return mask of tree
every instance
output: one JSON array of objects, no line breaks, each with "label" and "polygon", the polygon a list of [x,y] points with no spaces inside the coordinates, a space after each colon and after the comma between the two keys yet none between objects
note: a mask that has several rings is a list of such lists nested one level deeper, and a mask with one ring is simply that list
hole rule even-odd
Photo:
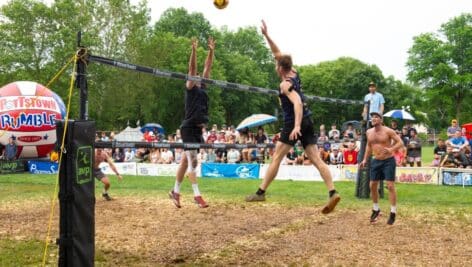
[{"label": "tree", "polygon": [[438,33],[424,33],[414,38],[414,45],[408,50],[409,56],[407,64],[409,70],[408,75],[408,79],[426,90],[426,101],[428,107],[436,107],[428,111],[428,118],[435,118],[433,126],[436,128],[445,127],[451,117],[462,119],[470,116],[463,114],[464,102],[471,98],[472,78],[472,14],[467,13],[454,18],[442,25]]}]

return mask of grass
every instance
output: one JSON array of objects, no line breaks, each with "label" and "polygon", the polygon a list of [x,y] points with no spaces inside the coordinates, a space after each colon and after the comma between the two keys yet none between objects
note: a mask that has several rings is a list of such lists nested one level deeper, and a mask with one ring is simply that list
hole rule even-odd
[{"label": "grass", "polygon": [[[399,207],[404,215],[433,214],[439,221],[446,222],[452,218],[467,222],[471,220],[472,208],[472,188],[466,188],[449,186],[406,184],[397,184]],[[16,174],[14,175],[0,175],[0,203],[20,203],[24,201],[52,199],[56,176],[50,175]],[[274,181],[267,194],[268,202],[272,204],[293,207],[321,206],[326,200],[327,196],[325,185],[319,182]],[[245,195],[252,193],[258,188],[260,180],[227,179],[215,178],[202,178],[200,182],[200,188],[206,198],[212,203],[241,203]],[[123,181],[119,182],[112,176],[112,184],[111,195],[115,197],[123,197],[130,196],[140,198],[164,198],[174,182],[173,177],[150,177],[126,176]],[[0,235],[0,266],[38,266],[44,247],[44,242],[36,239],[18,240],[11,236],[7,237]],[[369,199],[358,199],[354,196],[355,184],[351,182],[337,182],[336,186],[343,198],[338,209],[361,210],[370,209],[371,204]],[[190,196],[192,191],[190,184],[186,180],[182,187],[183,194]],[[53,250],[51,246],[49,258],[53,259],[57,257],[57,249]],[[106,251],[97,251],[96,261],[100,261]],[[387,196],[381,202],[381,208],[388,208]],[[101,190],[101,183],[96,183],[97,199]],[[2,219],[1,212],[2,204],[0,204],[0,222]],[[4,232],[0,228],[0,233]]]}]

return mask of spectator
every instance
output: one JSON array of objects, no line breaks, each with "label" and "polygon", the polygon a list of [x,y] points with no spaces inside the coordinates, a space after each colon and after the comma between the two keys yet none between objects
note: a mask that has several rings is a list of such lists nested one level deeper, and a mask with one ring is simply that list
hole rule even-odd
[{"label": "spectator", "polygon": [[395,120],[391,120],[390,124],[390,128],[396,132],[397,134],[400,133],[401,133],[401,131],[398,126],[398,122]]},{"label": "spectator", "polygon": [[113,141],[115,138],[115,133],[113,130],[111,133],[110,131],[109,137],[109,141]]},{"label": "spectator", "polygon": [[467,158],[463,152],[458,148],[453,148],[452,152],[453,154],[455,167],[458,168],[470,168],[468,159]]},{"label": "spectator", "polygon": [[283,164],[290,165],[295,165],[297,162],[297,157],[298,157],[293,147],[291,147],[289,151],[285,157],[283,163]]},{"label": "spectator", "polygon": [[432,159],[431,167],[439,167],[441,162],[441,156],[437,154],[434,154],[433,161]]},{"label": "spectator", "polygon": [[400,137],[405,147],[408,146],[409,140],[409,134],[407,126],[403,126],[402,129],[402,131]]},{"label": "spectator", "polygon": [[455,167],[453,151],[453,149],[452,145],[447,145],[447,148],[445,156],[444,154],[441,160],[440,167]]},{"label": "spectator", "polygon": [[331,153],[330,154],[329,158],[330,164],[335,165],[339,164],[343,164],[343,154],[339,151],[339,147],[337,146],[333,146],[333,149]]},{"label": "spectator", "polygon": [[181,134],[180,129],[177,129],[176,132],[174,139],[175,142],[178,143],[183,143],[182,137]]},{"label": "spectator", "polygon": [[450,125],[447,129],[447,134],[448,138],[453,138],[455,135],[456,131],[461,130],[460,127],[459,127],[456,119],[453,119],[451,122],[451,127]]},{"label": "spectator", "polygon": [[227,163],[239,163],[240,161],[240,152],[237,150],[231,147],[227,153]]},{"label": "spectator", "polygon": [[133,161],[134,157],[134,151],[131,150],[131,148],[126,148],[125,153],[124,162],[129,162]]},{"label": "spectator", "polygon": [[404,146],[402,147],[396,151],[395,151],[393,155],[395,159],[396,165],[398,167],[405,167],[406,165],[406,150]]},{"label": "spectator", "polygon": [[217,133],[216,135],[216,130],[212,129],[210,132],[210,133],[207,138],[207,143],[209,144],[213,144],[218,138]]},{"label": "spectator", "polygon": [[453,137],[452,137],[445,143],[451,145],[454,147],[459,148],[463,153],[465,150],[469,145],[469,144],[468,140],[464,137],[463,138],[461,129],[457,129]]},{"label": "spectator", "polygon": [[439,156],[440,158],[447,153],[447,148],[446,144],[443,139],[439,138],[438,141],[437,145],[434,149],[434,156]]},{"label": "spectator", "polygon": [[7,160],[15,160],[17,159],[17,155],[18,149],[15,141],[12,136],[8,138],[8,143],[5,147],[3,158]]},{"label": "spectator", "polygon": [[268,138],[267,137],[265,133],[264,134],[264,130],[263,127],[259,127],[257,131],[257,135],[256,133],[255,138],[257,144],[262,144],[267,143]]},{"label": "spectator", "polygon": [[353,165],[357,164],[358,153],[359,152],[355,150],[355,145],[353,142],[349,142],[347,146],[347,148],[343,153],[344,164],[349,165]]},{"label": "spectator", "polygon": [[415,129],[413,127],[410,131],[410,137],[407,149],[408,162],[411,167],[413,167],[416,161],[417,167],[421,167],[421,140],[417,137],[417,133]]},{"label": "spectator", "polygon": [[320,136],[322,132],[323,133],[326,135],[326,131],[325,126],[326,125],[322,124],[320,126]]},{"label": "spectator", "polygon": [[101,139],[100,140],[104,142],[109,141],[109,138],[104,131],[103,133],[102,131],[101,135]]},{"label": "spectator", "polygon": [[124,160],[124,155],[120,148],[115,148],[115,149],[112,154],[113,161],[116,162],[123,162]]},{"label": "spectator", "polygon": [[406,121],[405,125],[403,126],[407,128],[408,137],[411,138],[411,130],[415,130],[417,132],[415,128],[412,126],[411,121]]},{"label": "spectator", "polygon": [[149,159],[150,163],[155,163],[155,164],[159,163],[160,159],[160,152],[158,148],[155,148],[151,149],[151,151],[149,155]]},{"label": "spectator", "polygon": [[319,149],[320,157],[324,162],[329,163],[329,159],[330,153],[325,150],[324,146],[319,146]]},{"label": "spectator", "polygon": [[329,139],[334,140],[339,140],[340,136],[340,132],[337,128],[336,130],[336,125],[334,122],[331,126],[331,129],[328,134]]},{"label": "spectator", "polygon": [[[384,109],[384,105],[385,101],[383,96],[381,93],[377,92],[377,88],[376,84],[372,81],[371,81],[368,86],[369,92],[364,98],[364,104],[365,102],[364,108],[362,114],[363,119],[366,120],[370,120],[370,114],[374,112],[379,113],[377,114],[383,115]],[[369,110],[367,110],[368,105],[369,106]]]},{"label": "spectator", "polygon": [[197,160],[199,164],[206,162],[207,162],[207,154],[205,150],[206,149],[200,148],[200,150],[198,154],[197,155]]},{"label": "spectator", "polygon": [[181,161],[183,156],[185,155],[183,149],[181,148],[175,148],[174,151],[174,163],[179,164],[180,164]]},{"label": "spectator", "polygon": [[59,155],[57,151],[55,150],[54,150],[50,152],[50,156],[49,157],[51,162],[58,163],[59,157]]},{"label": "spectator", "polygon": [[347,127],[343,134],[343,138],[348,139],[357,139],[357,135],[355,131],[354,127],[352,123],[348,123],[347,126]]},{"label": "spectator", "polygon": [[213,149],[211,148],[209,148],[207,154],[206,158],[206,162],[211,163],[217,162],[216,161],[216,159],[217,157]]},{"label": "spectator", "polygon": [[174,158],[172,152],[166,148],[162,148],[160,158],[158,163],[163,164],[171,164],[173,162]]},{"label": "spectator", "polygon": [[329,140],[328,135],[327,137],[324,131],[322,131],[321,133],[320,131],[320,136],[319,136],[317,141],[318,143],[322,143],[329,142]]}]

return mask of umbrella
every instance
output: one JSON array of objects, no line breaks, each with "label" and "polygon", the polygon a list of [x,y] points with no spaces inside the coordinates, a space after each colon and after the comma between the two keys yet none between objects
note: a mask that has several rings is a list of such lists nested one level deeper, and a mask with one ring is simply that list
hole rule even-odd
[{"label": "umbrella", "polygon": [[415,120],[415,119],[411,114],[406,111],[402,109],[398,109],[396,110],[392,110],[388,112],[383,115],[385,117],[389,117],[397,119],[411,120]]},{"label": "umbrella", "polygon": [[360,122],[356,120],[350,120],[352,121],[347,121],[342,124],[341,131],[342,131],[346,130],[348,125],[351,124],[352,124],[354,129],[361,129],[361,122]]},{"label": "umbrella", "polygon": [[248,128],[255,127],[270,123],[277,121],[277,119],[275,116],[264,114],[254,114],[246,118],[237,126],[236,130],[240,131],[241,130],[245,128]]},{"label": "umbrella", "polygon": [[164,134],[165,132],[164,128],[159,124],[155,123],[148,123],[141,127],[140,131],[144,133],[146,130],[149,131],[156,131],[160,134]]}]

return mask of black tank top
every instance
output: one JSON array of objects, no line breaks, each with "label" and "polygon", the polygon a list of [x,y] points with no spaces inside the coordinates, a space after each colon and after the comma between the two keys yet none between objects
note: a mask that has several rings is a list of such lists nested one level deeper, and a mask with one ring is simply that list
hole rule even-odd
[{"label": "black tank top", "polygon": [[185,116],[181,126],[188,127],[200,127],[208,123],[208,118],[209,100],[208,95],[205,89],[205,84],[202,84],[201,87],[194,86],[191,90],[185,90]]},{"label": "black tank top", "polygon": [[[289,122],[293,122],[295,119],[294,108],[293,104],[287,96],[281,93],[279,93],[279,97],[281,106],[283,111],[284,119],[285,123]],[[295,90],[300,96],[303,106],[303,117],[305,117],[310,115],[313,113],[307,108],[306,99],[306,98],[302,92],[301,85],[301,81],[298,74],[297,72],[295,77],[291,77],[285,81],[290,81],[293,87],[289,90]]]}]

